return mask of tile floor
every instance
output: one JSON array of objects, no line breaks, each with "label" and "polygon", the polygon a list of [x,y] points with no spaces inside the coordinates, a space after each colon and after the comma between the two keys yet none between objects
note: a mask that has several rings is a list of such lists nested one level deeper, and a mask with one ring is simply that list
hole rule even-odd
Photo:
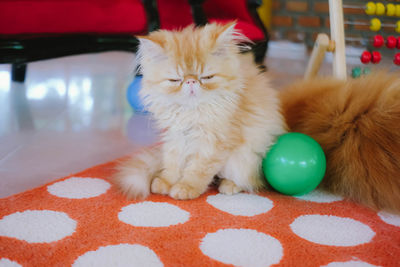
[{"label": "tile floor", "polygon": [[[133,114],[125,96],[127,85],[132,82],[135,58],[133,54],[121,52],[109,52],[105,53],[81,55],[37,62],[29,64],[26,82],[22,84],[10,82],[10,65],[0,65],[0,198],[30,189],[97,164],[112,160],[125,155],[144,145],[148,145],[157,140],[157,133],[153,130],[151,122],[147,116]],[[308,55],[305,48],[301,45],[284,42],[271,42],[267,63],[274,85],[278,88],[293,80],[302,76],[307,62]],[[330,65],[326,62],[322,72],[329,73]]]}]

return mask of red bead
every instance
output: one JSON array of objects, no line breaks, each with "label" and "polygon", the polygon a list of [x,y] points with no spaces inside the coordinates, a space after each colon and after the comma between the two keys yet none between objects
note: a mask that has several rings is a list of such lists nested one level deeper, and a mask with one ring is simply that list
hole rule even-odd
[{"label": "red bead", "polygon": [[375,37],[374,35],[373,42],[373,46],[377,48],[381,47],[382,45],[383,47],[384,42],[384,38],[380,35],[376,35]]},{"label": "red bead", "polygon": [[372,54],[372,60],[371,58],[372,63],[377,64],[381,61],[381,56],[380,52],[376,51],[373,51]]},{"label": "red bead", "polygon": [[400,37],[397,37],[397,46],[396,44],[397,49],[400,49]]},{"label": "red bead", "polygon": [[387,37],[386,46],[391,49],[396,47],[397,41],[397,39],[393,36],[389,36]]},{"label": "red bead", "polygon": [[393,59],[394,64],[399,65],[400,65],[400,53],[396,53],[394,57],[394,61]]},{"label": "red bead", "polygon": [[363,64],[368,64],[371,60],[372,56],[370,52],[368,51],[364,51],[362,54],[360,59]]}]

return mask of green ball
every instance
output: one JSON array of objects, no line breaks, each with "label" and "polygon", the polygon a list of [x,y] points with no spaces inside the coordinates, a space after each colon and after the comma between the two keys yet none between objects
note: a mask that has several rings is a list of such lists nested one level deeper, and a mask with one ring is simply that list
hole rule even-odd
[{"label": "green ball", "polygon": [[308,193],[316,188],[319,184],[324,176],[326,168],[326,162],[325,155],[321,147],[315,140],[308,136],[300,133],[288,133],[279,137],[276,143],[271,147],[263,161],[263,170],[266,178],[270,185],[277,191],[287,195],[302,195]]}]

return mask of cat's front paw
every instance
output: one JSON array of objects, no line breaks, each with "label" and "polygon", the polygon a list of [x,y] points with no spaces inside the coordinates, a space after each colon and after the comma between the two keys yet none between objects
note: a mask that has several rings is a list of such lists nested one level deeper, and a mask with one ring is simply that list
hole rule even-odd
[{"label": "cat's front paw", "polygon": [[160,178],[154,178],[151,185],[151,192],[157,194],[168,195],[170,191],[170,186],[164,179]]},{"label": "cat's front paw", "polygon": [[182,183],[178,183],[173,186],[172,187],[169,193],[169,194],[172,198],[181,200],[192,199],[196,198],[200,196],[200,192],[199,192],[192,187],[186,184]]},{"label": "cat's front paw", "polygon": [[223,179],[220,184],[218,189],[220,193],[228,195],[231,195],[236,194],[242,191],[244,191],[239,187],[232,181],[227,179]]}]

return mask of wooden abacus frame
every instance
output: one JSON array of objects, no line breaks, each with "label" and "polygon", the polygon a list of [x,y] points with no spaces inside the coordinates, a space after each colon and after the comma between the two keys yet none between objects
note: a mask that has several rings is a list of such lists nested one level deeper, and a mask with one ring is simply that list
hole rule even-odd
[{"label": "wooden abacus frame", "polygon": [[317,75],[324,58],[326,52],[333,52],[333,76],[339,79],[346,80],[347,76],[346,64],[345,47],[344,25],[343,12],[342,0],[329,0],[330,33],[330,39],[327,34],[322,33],[318,34],[310,59],[308,63],[304,78],[307,79],[314,77]]}]

